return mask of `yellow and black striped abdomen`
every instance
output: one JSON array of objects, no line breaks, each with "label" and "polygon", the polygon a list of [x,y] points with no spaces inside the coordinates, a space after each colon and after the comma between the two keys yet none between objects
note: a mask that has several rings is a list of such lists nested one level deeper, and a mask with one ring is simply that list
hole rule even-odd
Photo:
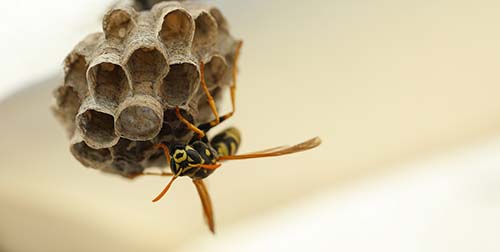
[{"label": "yellow and black striped abdomen", "polygon": [[241,139],[241,135],[238,129],[231,127],[222,132],[218,134],[210,141],[210,145],[217,151],[219,156],[226,156],[235,155],[240,145]]}]

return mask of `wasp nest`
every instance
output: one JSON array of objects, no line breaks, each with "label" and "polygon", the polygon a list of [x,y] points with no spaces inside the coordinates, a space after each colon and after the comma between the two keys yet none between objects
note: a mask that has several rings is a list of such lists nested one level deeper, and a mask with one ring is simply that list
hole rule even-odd
[{"label": "wasp nest", "polygon": [[89,35],[74,48],[64,61],[65,73],[64,84],[55,90],[56,105],[53,110],[70,135],[70,151],[83,165],[126,176],[137,174],[161,161],[165,162],[162,152],[154,148],[154,143],[167,142],[187,143],[193,134],[176,116],[175,107],[179,107],[185,118],[196,124],[205,122],[213,118],[205,94],[200,86],[200,62],[205,63],[205,79],[210,91],[216,100],[220,98],[222,90],[230,85],[231,75],[237,41],[229,35],[227,22],[217,8],[202,3],[189,1],[165,1],[143,9],[132,6],[114,6],[103,18],[103,32]]}]

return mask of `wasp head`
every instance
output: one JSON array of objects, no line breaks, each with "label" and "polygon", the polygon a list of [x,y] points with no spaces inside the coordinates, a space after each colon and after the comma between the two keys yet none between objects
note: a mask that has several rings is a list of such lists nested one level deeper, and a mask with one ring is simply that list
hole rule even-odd
[{"label": "wasp head", "polygon": [[170,156],[171,164],[170,162],[171,169],[174,174],[178,176],[185,176],[189,174],[191,169],[195,168],[199,168],[202,163],[202,157],[195,149],[188,145],[177,145],[170,149]]}]

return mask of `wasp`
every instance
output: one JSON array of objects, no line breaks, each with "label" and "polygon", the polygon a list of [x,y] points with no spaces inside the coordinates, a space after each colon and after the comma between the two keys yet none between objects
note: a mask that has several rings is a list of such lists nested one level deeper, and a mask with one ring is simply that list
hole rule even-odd
[{"label": "wasp", "polygon": [[[232,111],[225,115],[219,117],[214,100],[209,91],[204,78],[204,67],[203,62],[200,62],[201,86],[207,96],[209,105],[215,117],[212,121],[196,126],[183,117],[178,106],[176,109],[176,114],[179,120],[197,134],[186,144],[176,143],[159,143],[155,147],[163,150],[171,170],[171,172],[155,173],[143,173],[138,175],[147,175],[170,176],[170,180],[164,188],[152,201],[157,202],[166,194],[176,179],[180,177],[190,177],[197,190],[201,201],[206,222],[211,232],[215,234],[215,227],[211,200],[203,180],[220,168],[222,161],[269,157],[285,155],[299,152],[311,149],[318,146],[322,141],[317,137],[313,138],[304,142],[291,146],[282,146],[251,153],[240,155],[235,155],[241,143],[241,135],[238,129],[232,127],[221,132],[209,140],[206,134],[212,128],[231,117],[234,113],[235,109],[236,67],[233,67],[232,78],[232,84],[230,88]],[[234,64],[235,66],[242,43],[241,40],[236,46],[235,51]]]},{"label": "wasp", "polygon": [[[207,190],[203,180],[210,175],[222,165],[220,161],[259,158],[286,155],[311,149],[319,145],[322,141],[317,137],[311,139],[293,146],[282,146],[261,151],[240,155],[235,155],[241,143],[241,135],[238,129],[231,127],[216,135],[210,140],[205,136],[201,139],[196,136],[187,144],[159,144],[155,146],[163,150],[171,169],[171,173],[159,173],[161,174],[145,173],[140,175],[148,175],[171,176],[171,179],[165,187],[152,201],[157,203],[167,192],[173,183],[177,178],[185,176],[191,178],[197,190],[201,201],[206,222],[211,232],[215,234],[215,226],[211,201]],[[200,129],[204,128],[210,125],[199,125]]]}]

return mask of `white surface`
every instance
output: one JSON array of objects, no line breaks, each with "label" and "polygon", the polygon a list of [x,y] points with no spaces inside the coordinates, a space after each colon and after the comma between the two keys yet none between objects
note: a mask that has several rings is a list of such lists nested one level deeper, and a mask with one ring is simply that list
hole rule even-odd
[{"label": "white surface", "polygon": [[350,184],[337,191],[331,191],[297,203],[289,207],[241,224],[213,239],[196,240],[188,244],[180,251],[386,251],[500,251],[500,154],[500,138],[477,146],[455,151],[419,162],[400,165],[398,172],[372,179]]},{"label": "white surface", "polygon": [[43,78],[61,68],[62,58],[82,36],[82,31],[88,31],[88,21],[82,16],[96,16],[96,3],[100,1],[94,1],[18,1],[13,4],[9,11],[4,11],[0,17],[0,26],[1,34],[0,47],[2,52],[1,63],[2,73],[0,77],[0,99],[30,82]]},{"label": "white surface", "polygon": [[[313,131],[328,140],[318,151],[324,162],[335,164],[335,175],[357,167],[371,167],[372,163],[394,160],[429,151],[434,146],[467,139],[498,127],[498,121],[490,119],[498,107],[493,99],[483,97],[498,85],[498,33],[494,28],[498,23],[497,2],[485,0],[481,4],[464,1],[434,1],[427,3],[415,1],[373,1],[371,6],[362,1],[332,1],[324,8],[319,0],[314,7],[301,1],[300,7],[281,9],[278,2],[255,1],[246,3],[244,12],[232,11],[224,12],[240,32],[245,31],[246,51],[243,56],[241,95],[239,124],[249,137],[244,147],[285,142],[286,135],[278,135],[279,125],[295,125],[298,139]],[[499,251],[500,215],[499,189],[500,144],[498,139],[485,145],[451,153],[443,157],[394,168],[403,171],[346,185],[341,190],[327,191],[310,199],[294,202],[285,209],[274,210],[237,222],[227,221],[217,236],[197,239],[189,237],[183,251]],[[1,50],[0,98],[29,82],[61,69],[62,59],[85,34],[99,30],[99,17],[104,11],[104,0],[17,1],[0,16]],[[288,88],[309,97],[312,92],[303,89],[303,83],[310,85],[310,75],[317,72],[315,76],[324,87],[321,98],[309,104],[323,109],[307,122],[295,122],[297,114],[309,113],[309,107],[305,106],[281,112],[282,119],[271,126],[253,122],[275,97],[263,96],[260,104],[254,104],[254,97],[266,86],[285,80]],[[142,191],[156,192],[158,184],[122,184],[76,166],[77,181],[65,181],[69,186],[88,185],[91,177],[116,191],[137,190],[122,206],[138,205],[147,194]],[[119,229],[114,235],[124,237],[127,229],[108,219],[119,218],[115,212],[92,219],[107,234]],[[253,192],[254,201],[267,206],[267,201],[283,200],[270,192],[265,201],[262,192],[240,182],[231,191]],[[264,163],[269,170],[259,169],[257,162],[248,173],[248,177],[259,178],[254,174],[281,175],[276,161],[269,160]],[[105,204],[111,198],[118,202],[125,201],[117,195],[104,194],[90,206],[106,213],[111,207]],[[322,9],[313,19],[334,24],[331,31],[323,32],[324,25],[311,26],[306,14],[297,12]],[[45,182],[53,186],[52,174],[35,170],[33,180]],[[239,175],[227,170],[213,182],[230,181]],[[185,215],[199,222],[198,202],[192,201],[196,209]],[[213,183],[214,195],[223,195],[229,188]],[[291,58],[279,71],[273,72],[269,66],[280,66],[284,54]],[[256,21],[252,18],[264,3],[269,7]],[[218,203],[219,214],[237,212]],[[289,94],[282,97],[287,104],[294,102],[296,96]],[[242,4],[226,1],[222,8],[233,8]],[[94,199],[94,194],[89,193],[83,205]],[[297,32],[301,29],[306,39],[297,39]],[[272,13],[279,13],[286,18],[277,20]],[[264,177],[262,184],[270,183],[272,176]],[[317,64],[321,61],[334,60],[331,64]],[[147,226],[141,218],[136,226]],[[273,35],[271,42],[260,38]],[[155,220],[149,224],[163,224],[162,220]],[[259,61],[267,56],[266,66]],[[159,207],[162,217],[168,212]],[[8,155],[9,159],[27,159]],[[169,199],[176,203],[175,193]],[[61,160],[61,156],[53,156],[53,160]],[[77,213],[87,214],[92,211],[86,210]],[[38,198],[42,203],[51,199]],[[314,48],[309,51],[295,48]],[[59,208],[61,203],[52,199]],[[323,175],[321,186],[327,178]],[[137,208],[127,208],[131,213]]]},{"label": "white surface", "polygon": [[61,71],[63,59],[76,43],[82,39],[88,33],[97,31],[99,27],[99,18],[105,11],[104,7],[109,6],[110,0],[78,0],[74,1],[54,0],[41,1],[29,0],[27,1],[8,1],[2,2],[2,6],[7,6],[0,16],[0,49],[2,53],[0,60],[0,99],[30,83],[47,77],[57,71]]},{"label": "white surface", "polygon": [[[2,53],[0,59],[0,100],[27,85],[45,78],[62,69],[62,61],[75,45],[89,33],[101,31],[101,17],[116,0],[75,0],[71,1],[63,0],[26,0],[24,1],[8,1],[2,2],[2,6],[7,6],[0,16],[0,49]],[[221,1],[211,1],[216,3]]]}]

